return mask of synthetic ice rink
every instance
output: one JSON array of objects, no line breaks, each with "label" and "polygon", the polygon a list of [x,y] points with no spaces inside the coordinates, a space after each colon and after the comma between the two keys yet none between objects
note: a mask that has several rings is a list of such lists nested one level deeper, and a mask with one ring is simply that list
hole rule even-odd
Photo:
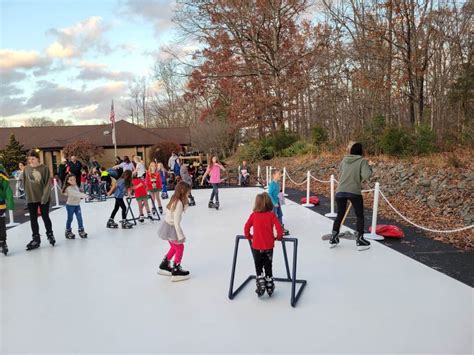
[{"label": "synthetic ice rink", "polygon": [[[342,240],[340,246],[331,250],[321,236],[331,231],[332,221],[288,200],[284,210],[284,221],[292,236],[299,239],[298,277],[309,281],[295,309],[290,306],[290,283],[277,283],[273,297],[258,299],[252,282],[231,301],[227,298],[235,237],[243,232],[243,226],[252,208],[255,194],[263,190],[255,188],[220,189],[221,210],[207,209],[210,190],[193,191],[198,206],[189,208],[182,221],[187,239],[182,267],[191,271],[192,279],[172,284],[169,278],[157,275],[157,268],[168,246],[156,236],[159,223],[147,221],[131,230],[106,230],[105,225],[114,202],[81,204],[89,239],[65,240],[64,235],[66,212],[64,207],[51,213],[57,243],[53,249],[46,240],[42,221],[42,244],[40,249],[28,252],[24,248],[31,236],[29,222],[8,230],[9,256],[0,258],[1,290],[1,353],[228,353],[428,353],[471,354],[473,347],[473,289],[376,242],[369,251],[357,252],[354,241]],[[248,245],[241,242],[237,267],[236,286],[254,271]],[[279,242],[275,251],[274,276],[285,276],[281,247]],[[292,252],[289,244],[290,265]]]}]

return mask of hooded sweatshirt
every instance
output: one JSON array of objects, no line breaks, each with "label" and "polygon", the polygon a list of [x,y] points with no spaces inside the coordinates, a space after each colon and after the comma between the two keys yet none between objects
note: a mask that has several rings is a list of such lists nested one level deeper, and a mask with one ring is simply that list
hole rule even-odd
[{"label": "hooded sweatshirt", "polygon": [[362,181],[366,180],[370,177],[372,173],[372,169],[368,163],[368,161],[359,155],[348,155],[343,158],[340,168],[339,182],[337,190],[337,193],[341,192],[354,194],[361,195],[361,191],[362,189],[361,185]]}]

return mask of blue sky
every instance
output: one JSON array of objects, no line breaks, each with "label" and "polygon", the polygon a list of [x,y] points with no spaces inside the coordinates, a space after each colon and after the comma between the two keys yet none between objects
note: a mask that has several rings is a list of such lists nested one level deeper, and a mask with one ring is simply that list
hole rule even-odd
[{"label": "blue sky", "polygon": [[90,124],[108,120],[110,102],[114,98],[116,115],[120,118],[126,115],[125,104],[130,83],[137,77],[145,76],[154,90],[159,92],[159,82],[155,82],[152,76],[152,68],[157,58],[166,58],[167,54],[160,49],[171,44],[176,48],[176,31],[171,21],[173,1],[157,0],[105,0],[97,1],[62,0],[32,0],[28,1],[0,0],[0,91],[0,118],[12,125],[18,125],[32,117],[41,117],[71,119],[77,124]]}]

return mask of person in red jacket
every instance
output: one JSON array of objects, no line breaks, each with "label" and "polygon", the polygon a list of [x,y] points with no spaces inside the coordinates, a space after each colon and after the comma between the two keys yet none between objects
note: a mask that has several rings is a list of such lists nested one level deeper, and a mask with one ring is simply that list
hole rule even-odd
[{"label": "person in red jacket", "polygon": [[259,298],[267,291],[268,295],[271,296],[275,288],[272,270],[273,251],[275,243],[274,227],[277,233],[276,239],[280,241],[283,237],[283,229],[275,214],[273,212],[273,204],[269,195],[265,192],[256,196],[255,205],[252,213],[245,224],[244,231],[246,238],[250,240],[252,245],[252,251],[254,259],[256,271],[256,292]]},{"label": "person in red jacket", "polygon": [[[161,176],[159,171],[155,162],[151,162],[147,171],[145,180],[147,189],[150,195],[152,201],[157,203],[160,214],[163,214],[163,210],[162,203],[160,197],[160,193],[162,189],[162,185]],[[153,215],[158,213],[153,207]]]},{"label": "person in red jacket", "polygon": [[151,220],[153,220],[150,210],[148,202],[148,194],[145,181],[139,178],[134,178],[132,181],[132,188],[134,191],[135,197],[139,207],[139,211],[140,215],[138,220],[143,223],[144,221],[144,217],[143,208],[145,207],[147,213],[147,217]]}]

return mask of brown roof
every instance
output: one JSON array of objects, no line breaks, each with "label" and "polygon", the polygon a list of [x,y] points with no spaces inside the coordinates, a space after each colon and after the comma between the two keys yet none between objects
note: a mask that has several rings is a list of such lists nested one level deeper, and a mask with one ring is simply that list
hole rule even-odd
[{"label": "brown roof", "polygon": [[[59,126],[41,127],[24,127],[0,128],[0,149],[4,147],[8,142],[10,135],[14,134],[17,140],[24,145],[26,149],[34,148],[47,149],[60,149],[66,145],[80,139],[85,139],[98,146],[105,147],[113,147],[111,134],[103,134],[107,131],[111,133],[111,125],[105,125]],[[116,121],[116,138],[118,147],[133,146],[150,146],[163,141],[172,141],[182,145],[190,145],[190,135],[189,128],[142,128],[123,120]]]}]

